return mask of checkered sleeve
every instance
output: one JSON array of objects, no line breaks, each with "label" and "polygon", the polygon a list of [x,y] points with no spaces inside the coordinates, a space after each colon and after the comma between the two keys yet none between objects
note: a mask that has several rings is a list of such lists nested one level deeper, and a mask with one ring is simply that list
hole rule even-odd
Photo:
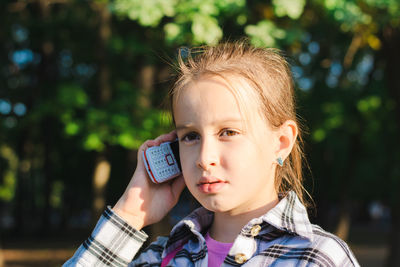
[{"label": "checkered sleeve", "polygon": [[148,237],[143,231],[139,231],[133,228],[120,217],[112,211],[110,207],[107,207],[89,238],[80,246],[71,259],[68,260],[63,266],[67,267],[72,266],[128,266],[137,252]]}]

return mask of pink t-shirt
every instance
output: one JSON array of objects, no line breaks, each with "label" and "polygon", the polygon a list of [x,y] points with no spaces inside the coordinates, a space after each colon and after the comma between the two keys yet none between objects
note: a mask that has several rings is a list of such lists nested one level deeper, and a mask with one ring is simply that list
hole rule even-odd
[{"label": "pink t-shirt", "polygon": [[233,244],[234,243],[225,243],[219,242],[211,238],[208,232],[206,233],[205,239],[208,251],[208,267],[220,267],[220,266],[223,262]]},{"label": "pink t-shirt", "polygon": [[168,254],[167,253],[166,257],[162,260],[161,267],[166,267],[168,264],[175,256],[183,247],[183,245],[182,245],[178,247],[172,251]]},{"label": "pink t-shirt", "polygon": [[[233,244],[234,243],[225,243],[219,242],[211,238],[208,232],[206,233],[205,239],[208,251],[208,267],[220,267],[228,253]],[[161,264],[161,267],[165,267],[175,256],[178,252],[182,249],[183,245],[181,245],[174,250],[169,253],[163,260]]]}]

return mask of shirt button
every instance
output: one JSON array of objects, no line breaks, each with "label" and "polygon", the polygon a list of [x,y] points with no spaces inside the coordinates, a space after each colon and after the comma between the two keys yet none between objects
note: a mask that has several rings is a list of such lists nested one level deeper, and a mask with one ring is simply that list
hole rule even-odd
[{"label": "shirt button", "polygon": [[242,264],[247,261],[247,259],[245,255],[246,254],[240,253],[239,253],[235,255],[235,259],[236,263],[241,264]]},{"label": "shirt button", "polygon": [[250,232],[253,237],[258,235],[261,229],[261,226],[259,225],[254,225],[251,229],[251,231]]}]

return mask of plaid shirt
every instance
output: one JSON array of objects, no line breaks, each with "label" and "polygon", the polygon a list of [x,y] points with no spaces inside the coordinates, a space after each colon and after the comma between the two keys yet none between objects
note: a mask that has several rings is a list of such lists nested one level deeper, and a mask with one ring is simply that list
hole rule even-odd
[{"label": "plaid shirt", "polygon": [[[334,235],[309,222],[306,210],[294,192],[289,192],[276,206],[263,216],[253,219],[241,230],[221,267],[236,266],[360,266],[346,243]],[[183,244],[182,249],[177,253],[168,266],[208,266],[208,255],[204,236],[213,220],[213,213],[202,208],[196,210],[177,224],[172,230],[169,237],[160,237],[132,261],[133,258],[148,236],[144,232],[135,230],[108,207],[103,214],[92,234],[79,248],[71,259],[64,264],[64,266],[160,266],[163,258],[169,253]]]}]

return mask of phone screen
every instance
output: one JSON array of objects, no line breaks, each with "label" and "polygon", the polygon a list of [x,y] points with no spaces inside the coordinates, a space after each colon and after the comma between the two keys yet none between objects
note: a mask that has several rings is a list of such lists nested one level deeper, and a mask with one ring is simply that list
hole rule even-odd
[{"label": "phone screen", "polygon": [[178,165],[179,169],[182,170],[181,165],[179,153],[179,142],[180,141],[176,140],[172,142],[171,141],[170,145],[176,160]]}]

